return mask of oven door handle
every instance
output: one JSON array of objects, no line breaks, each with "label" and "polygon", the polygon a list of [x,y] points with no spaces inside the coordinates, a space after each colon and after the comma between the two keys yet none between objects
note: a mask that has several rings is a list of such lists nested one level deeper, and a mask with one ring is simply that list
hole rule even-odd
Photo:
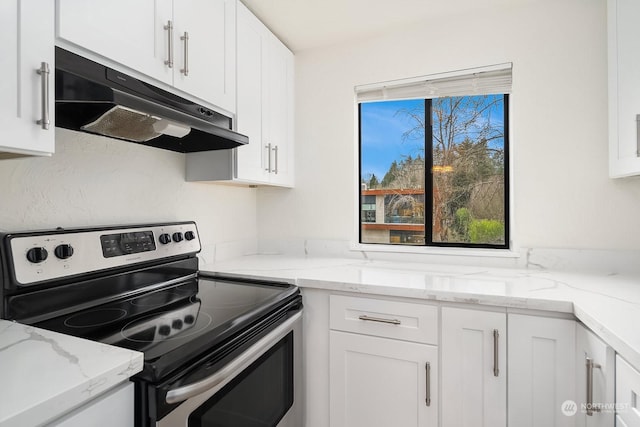
[{"label": "oven door handle", "polygon": [[166,401],[169,404],[179,403],[215,387],[224,385],[249,366],[270,348],[284,337],[292,330],[293,326],[302,316],[302,312],[299,312],[259,340],[246,351],[210,376],[206,378],[191,384],[185,385],[167,392]]}]

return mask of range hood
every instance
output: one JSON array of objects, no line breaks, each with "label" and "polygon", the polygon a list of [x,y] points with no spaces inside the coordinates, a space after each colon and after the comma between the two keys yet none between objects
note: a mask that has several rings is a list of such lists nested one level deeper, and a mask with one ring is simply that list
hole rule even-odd
[{"label": "range hood", "polygon": [[56,74],[55,79],[56,107],[55,126],[64,128],[101,135],[182,153],[234,148],[248,143],[248,137],[232,131],[232,118],[122,73],[60,48],[56,46]]}]

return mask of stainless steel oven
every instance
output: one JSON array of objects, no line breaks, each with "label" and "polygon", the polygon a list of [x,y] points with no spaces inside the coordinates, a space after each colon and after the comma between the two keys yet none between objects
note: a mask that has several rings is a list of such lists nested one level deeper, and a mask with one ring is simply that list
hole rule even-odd
[{"label": "stainless steel oven", "polygon": [[[301,313],[297,313],[256,342],[247,350],[204,378],[193,380],[186,379],[184,384],[174,386],[166,393],[166,403],[183,403],[156,424],[161,427],[187,426],[191,427],[212,426],[259,426],[298,427],[302,426],[302,409],[299,404],[302,400],[301,369],[300,357],[296,358],[301,352]],[[194,376],[198,377],[199,371],[195,370]]]},{"label": "stainless steel oven", "polygon": [[301,349],[302,339],[302,304],[299,289],[290,284],[222,277],[199,272],[196,254],[201,248],[196,224],[192,222],[93,228],[63,229],[5,234],[1,236],[0,257],[2,269],[2,318],[144,352],[144,369],[131,379],[135,384],[136,427],[298,427],[302,425]]}]

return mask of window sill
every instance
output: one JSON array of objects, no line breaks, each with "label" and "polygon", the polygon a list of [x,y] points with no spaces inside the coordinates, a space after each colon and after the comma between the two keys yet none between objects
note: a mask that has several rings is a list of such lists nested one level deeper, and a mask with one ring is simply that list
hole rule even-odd
[{"label": "window sill", "polygon": [[412,246],[393,245],[383,244],[365,244],[352,242],[350,245],[350,251],[367,252],[375,252],[399,254],[405,253],[408,254],[414,254],[448,256],[481,257],[504,258],[518,258],[522,255],[517,251],[513,249],[486,249],[438,247]]}]

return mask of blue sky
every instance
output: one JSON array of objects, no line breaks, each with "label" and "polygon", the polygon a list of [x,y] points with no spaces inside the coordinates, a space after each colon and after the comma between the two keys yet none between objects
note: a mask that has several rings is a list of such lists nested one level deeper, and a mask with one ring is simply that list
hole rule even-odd
[{"label": "blue sky", "polygon": [[[415,158],[418,154],[424,157],[424,140],[403,140],[403,133],[415,127],[416,123],[409,115],[402,113],[403,110],[408,111],[419,110],[424,111],[424,100],[420,99],[408,100],[388,101],[364,103],[361,104],[361,170],[362,178],[368,180],[371,174],[375,174],[379,181],[381,181],[393,160],[399,161],[409,155]],[[501,125],[504,115],[504,103],[498,103],[497,107],[490,111],[492,123]],[[490,145],[495,147],[503,146],[503,139],[493,141]]]},{"label": "blue sky", "polygon": [[374,102],[361,104],[361,120],[362,124],[361,145],[361,165],[362,177],[366,179],[373,173],[381,181],[393,160],[400,161],[405,156],[409,154],[414,158],[419,154],[424,157],[423,141],[403,141],[402,134],[414,127],[416,123],[405,114],[397,112],[402,109],[411,110],[424,107],[424,100],[402,100],[398,101]]}]

